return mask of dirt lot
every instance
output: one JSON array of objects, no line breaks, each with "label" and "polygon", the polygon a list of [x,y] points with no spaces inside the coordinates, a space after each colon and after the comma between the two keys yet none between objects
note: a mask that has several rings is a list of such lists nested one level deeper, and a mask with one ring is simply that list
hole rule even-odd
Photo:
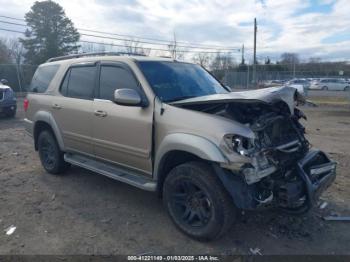
[{"label": "dirt lot", "polygon": [[[350,254],[350,222],[326,222],[321,217],[325,215],[350,215],[350,179],[349,175],[350,163],[350,107],[321,107],[303,109],[310,118],[306,125],[311,143],[329,153],[339,164],[337,181],[322,197],[328,204],[325,209],[316,208],[305,216],[295,217],[280,214],[270,211],[259,213],[250,213],[243,215],[229,233],[222,239],[209,243],[201,243],[191,240],[176,229],[168,217],[157,196],[76,167],[71,168],[65,176],[53,176],[45,173],[41,166],[36,152],[34,152],[31,138],[25,135],[22,122],[23,112],[19,112],[16,119],[0,119],[0,254],[170,254],[250,254],[250,248],[259,248],[262,254]],[[16,231],[8,237],[3,230],[12,225],[17,226]]]}]

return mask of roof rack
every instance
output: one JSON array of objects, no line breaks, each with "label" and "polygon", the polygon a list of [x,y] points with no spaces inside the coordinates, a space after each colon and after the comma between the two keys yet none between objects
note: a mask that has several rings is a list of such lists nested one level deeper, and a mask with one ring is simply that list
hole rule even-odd
[{"label": "roof rack", "polygon": [[79,58],[85,57],[102,56],[120,56],[125,55],[142,56],[146,56],[146,55],[138,53],[124,52],[91,52],[89,53],[84,53],[74,54],[62,56],[51,58],[47,60],[47,63],[52,62],[64,60]]}]

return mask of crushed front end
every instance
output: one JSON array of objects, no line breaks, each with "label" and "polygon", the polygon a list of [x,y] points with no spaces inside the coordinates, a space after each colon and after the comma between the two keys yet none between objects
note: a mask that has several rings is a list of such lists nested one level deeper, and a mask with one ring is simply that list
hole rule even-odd
[{"label": "crushed front end", "polygon": [[310,145],[305,136],[305,130],[300,120],[307,117],[295,106],[306,101],[293,87],[281,87],[239,92],[232,92],[228,94],[204,97],[175,102],[176,106],[228,119],[232,122],[232,131],[223,135],[219,147],[227,159],[227,163],[213,164],[214,169],[233,199],[237,207],[244,209],[253,209],[271,207],[277,207],[291,213],[303,213],[310,209],[322,192],[334,181],[336,174],[336,163],[330,160],[324,152],[310,149]]},{"label": "crushed front end", "polygon": [[303,213],[310,209],[324,190],[334,181],[336,174],[336,163],[332,161],[321,151],[310,150],[310,146],[305,136],[305,129],[299,122],[300,118],[307,118],[296,107],[292,115],[284,103],[270,105],[262,103],[240,104],[235,103],[226,106],[225,111],[219,112],[223,116],[229,116],[249,127],[255,134],[254,139],[236,135],[229,135],[225,137],[221,146],[227,152],[234,152],[242,157],[244,163],[223,165],[225,174],[220,175],[226,185],[233,196],[237,206],[244,209],[253,209],[267,207],[277,207],[291,213]]}]

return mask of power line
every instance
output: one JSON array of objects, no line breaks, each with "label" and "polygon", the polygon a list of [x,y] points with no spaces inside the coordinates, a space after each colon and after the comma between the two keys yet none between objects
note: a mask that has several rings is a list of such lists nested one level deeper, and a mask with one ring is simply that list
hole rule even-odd
[{"label": "power line", "polygon": [[11,17],[2,15],[0,15],[0,17],[6,18],[9,19],[21,21],[25,21],[25,19]]},{"label": "power line", "polygon": [[[79,42],[84,43],[96,44],[103,45],[115,46],[119,47],[123,47],[125,48],[129,46],[125,45],[108,43],[96,42],[84,40],[80,40]],[[219,51],[196,51],[184,50],[179,52],[188,53],[201,53],[216,54],[221,52]],[[24,34],[26,33],[24,32],[10,29],[0,28],[0,30],[5,31],[17,33]],[[157,51],[164,51],[169,52],[169,50],[168,49],[164,49],[149,47],[150,48],[139,47],[142,48]]]},{"label": "power line", "polygon": [[[164,46],[172,43],[170,42],[166,44],[154,43],[152,42],[142,41],[131,39],[119,38],[113,37],[101,36],[90,34],[80,33],[81,35],[86,36],[98,38],[109,39],[121,41],[130,41],[128,42],[134,41],[139,43],[148,44]],[[220,48],[206,47],[195,46],[185,45],[177,45],[177,47],[189,48],[193,48],[207,50],[219,50],[219,49]],[[0,20],[0,23],[22,26],[23,27],[28,27],[24,24],[23,24],[11,22]],[[220,50],[224,51],[225,50],[229,51],[232,50],[240,51],[240,49],[228,48],[222,48]],[[80,29],[78,30],[83,30],[81,29]]]},{"label": "power line", "polygon": [[23,32],[15,30],[6,29],[4,28],[0,28],[0,30],[5,31],[18,33],[25,34],[25,32]]},{"label": "power line", "polygon": [[[96,33],[108,35],[113,35],[117,36],[133,38],[142,39],[153,41],[168,43],[170,42],[171,44],[173,41],[174,40],[170,40],[158,39],[154,38],[142,37],[127,35],[113,33],[100,31],[87,29],[79,28],[77,28],[78,30],[83,31]],[[227,47],[220,45],[207,45],[198,43],[194,43],[182,41],[177,41],[177,43],[192,45],[199,46],[197,47],[201,46],[214,49],[239,49],[236,47]]]},{"label": "power line", "polygon": [[26,27],[28,26],[24,24],[14,23],[16,22],[11,22],[0,20],[0,23],[11,24],[12,25],[16,25]]},{"label": "power line", "polygon": [[[173,42],[173,40],[157,39],[153,38],[142,37],[112,33],[82,28],[77,28],[78,30],[83,31],[96,33],[108,35],[112,35],[122,37],[126,37],[133,38],[131,39],[116,39],[114,40],[132,41],[137,41],[141,43],[157,45],[162,45],[164,46],[165,44],[156,43],[152,42],[140,41],[137,39],[142,39],[166,43],[168,44]],[[177,43],[179,43],[183,44],[182,46],[178,45],[178,47],[191,48],[206,49],[219,50],[217,49],[228,50],[235,50],[240,51],[240,48],[234,47],[228,47],[217,45],[206,45],[198,43],[194,43],[177,41]],[[26,27],[28,27],[24,24],[22,24],[11,22],[1,20],[0,23],[3,23],[16,25]],[[25,21],[25,19],[21,19],[7,16],[0,15],[0,17],[11,19],[19,21]],[[102,36],[98,36],[94,35],[94,37],[106,38],[108,37]],[[137,40],[133,40],[134,37]]]},{"label": "power line", "polygon": [[[136,40],[122,38],[110,37],[104,36],[100,36],[89,34],[79,33],[83,36],[93,37],[98,38],[114,40],[123,41],[133,42],[134,41],[140,43],[147,44],[164,46],[168,46],[170,44],[162,44]],[[187,46],[177,45],[177,47],[190,48],[201,49],[216,50],[220,50],[216,48],[207,48],[195,46]],[[222,51],[240,51],[240,49],[232,49],[226,48],[228,49],[220,49]]]},{"label": "power line", "polygon": [[[90,41],[84,40],[80,40],[77,42],[86,43],[95,44],[112,46],[121,47],[128,47],[130,46],[119,44],[107,43]],[[181,51],[178,52],[182,53],[200,53],[215,54],[222,53],[219,51],[198,51],[185,50]],[[165,49],[149,47],[150,48],[144,47],[138,47],[141,49],[147,49],[155,51],[163,51],[170,52],[170,50],[169,49]],[[228,53],[230,53],[229,51]]]}]

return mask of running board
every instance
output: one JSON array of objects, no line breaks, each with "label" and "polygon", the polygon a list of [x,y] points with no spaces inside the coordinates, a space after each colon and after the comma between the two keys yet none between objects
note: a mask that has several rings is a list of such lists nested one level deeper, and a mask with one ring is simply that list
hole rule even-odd
[{"label": "running board", "polygon": [[116,167],[112,165],[80,155],[67,153],[63,156],[65,161],[72,164],[89,170],[111,178],[131,185],[147,191],[156,191],[157,185],[153,180],[147,178],[143,175],[133,171],[131,171]]}]

